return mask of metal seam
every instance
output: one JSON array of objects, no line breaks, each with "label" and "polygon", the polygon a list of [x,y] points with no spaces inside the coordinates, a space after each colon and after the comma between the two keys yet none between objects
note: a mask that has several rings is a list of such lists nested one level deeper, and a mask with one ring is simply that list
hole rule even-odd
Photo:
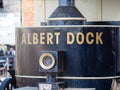
[{"label": "metal seam", "polygon": [[81,28],[88,27],[92,28],[93,27],[99,28],[100,27],[104,28],[107,27],[120,28],[120,26],[116,25],[61,25],[57,26],[53,25],[54,26],[33,26],[25,27],[27,26],[17,27],[18,28],[37,28],[50,27],[58,28],[65,27],[70,27],[68,28],[72,27]]},{"label": "metal seam", "polygon": [[[103,79],[101,80],[110,79],[116,79],[120,78],[120,76],[111,76],[107,77],[55,77],[58,79],[64,79],[77,80],[90,80]],[[20,75],[16,75],[16,77],[23,78],[40,78],[43,79],[41,78],[45,79],[47,77],[45,76],[32,76]]]}]

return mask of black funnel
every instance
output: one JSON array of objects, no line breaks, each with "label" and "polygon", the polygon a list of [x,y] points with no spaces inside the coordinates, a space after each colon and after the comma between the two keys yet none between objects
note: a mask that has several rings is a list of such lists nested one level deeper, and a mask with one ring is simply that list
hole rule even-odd
[{"label": "black funnel", "polygon": [[81,25],[85,23],[83,22],[87,20],[86,19],[79,11],[75,6],[74,3],[75,5],[75,0],[59,0],[59,5],[55,10],[50,16],[48,19],[48,25]]}]

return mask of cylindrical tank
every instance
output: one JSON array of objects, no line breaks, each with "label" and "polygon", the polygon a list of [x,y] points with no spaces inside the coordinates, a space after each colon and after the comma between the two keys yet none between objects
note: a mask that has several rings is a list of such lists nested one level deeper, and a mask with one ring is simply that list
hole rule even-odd
[{"label": "cylindrical tank", "polygon": [[[112,80],[116,76],[116,72],[120,70],[118,69],[117,65],[117,61],[116,57],[120,58],[116,56],[117,51],[118,53],[116,42],[118,38],[118,36],[116,40],[116,35],[120,28],[119,26],[108,25],[109,22],[97,22],[87,22],[85,23],[86,20],[82,14],[78,11],[76,7],[74,7],[74,0],[59,0],[59,7],[57,7],[55,11],[52,13],[48,19],[48,26],[34,27],[24,27],[16,28],[16,47],[17,51],[16,64],[16,72],[17,82],[25,86],[37,86],[39,82],[43,82],[45,81],[45,77],[41,74],[39,69],[40,67],[39,63],[39,59],[41,54],[41,51],[63,51],[65,55],[64,64],[64,69],[63,73],[58,74],[57,77],[58,81],[60,81],[64,82],[66,87],[75,88],[95,88],[95,90],[110,90],[112,82]],[[82,24],[87,24],[85,25]]]},{"label": "cylindrical tank", "polygon": [[[45,81],[42,79],[37,79],[40,78],[41,74],[39,71],[39,62],[40,52],[43,51],[65,51],[64,70],[63,74],[59,75],[58,76],[58,80],[60,80],[64,81],[67,87],[76,88],[94,88],[97,90],[110,90],[111,85],[113,77],[116,75],[116,61],[112,52],[112,30],[119,30],[119,26],[98,25],[65,25],[63,26],[51,26],[35,27],[31,27],[17,28],[16,31],[16,45],[17,43],[16,50],[17,48],[16,74],[17,78],[21,80],[21,82],[24,82],[24,85],[28,85],[35,86],[40,82]],[[51,39],[52,41],[48,43],[48,38],[49,40],[48,34],[51,34],[53,38]],[[59,35],[57,38],[55,33],[59,33]],[[34,40],[38,41],[36,44]],[[37,39],[35,36],[33,35],[37,35]],[[42,42],[40,38],[43,38]],[[63,77],[65,78],[60,78]],[[41,36],[42,33],[42,37]]]}]

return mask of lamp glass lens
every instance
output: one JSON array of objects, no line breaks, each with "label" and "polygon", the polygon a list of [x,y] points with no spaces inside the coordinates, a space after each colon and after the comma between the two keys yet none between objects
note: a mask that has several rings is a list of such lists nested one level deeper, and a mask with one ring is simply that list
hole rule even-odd
[{"label": "lamp glass lens", "polygon": [[48,56],[47,56],[43,58],[43,64],[46,66],[48,66],[52,64],[53,62],[52,63],[52,58]]}]

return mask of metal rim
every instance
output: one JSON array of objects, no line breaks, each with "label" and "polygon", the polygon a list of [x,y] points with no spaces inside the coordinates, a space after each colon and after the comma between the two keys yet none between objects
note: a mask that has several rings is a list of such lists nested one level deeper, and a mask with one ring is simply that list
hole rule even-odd
[{"label": "metal rim", "polygon": [[[50,53],[44,53],[40,56],[39,61],[39,63],[42,68],[48,70],[52,68],[53,68],[53,67],[55,64],[55,60],[54,56]],[[49,66],[44,65],[43,61],[44,63],[44,58],[46,57],[50,57],[52,61],[52,64],[48,65]]]},{"label": "metal rim", "polygon": [[62,18],[50,18],[46,19],[49,21],[54,20],[81,20],[86,21],[86,18],[73,17],[68,17],[70,18],[66,17],[68,18],[64,17],[60,17]]},{"label": "metal rim", "polygon": [[57,28],[66,27],[64,28],[73,27],[83,28],[86,27],[92,27],[90,28],[94,27],[97,28],[101,27],[105,28],[104,27],[116,28],[120,28],[120,26],[118,25],[57,25],[59,26],[51,25],[53,26],[47,25],[49,26],[30,26],[28,27],[24,26],[15,28],[18,29],[22,29],[20,28],[24,29],[29,28],[27,29],[31,28],[29,29],[34,28],[42,28],[46,27],[51,28],[52,27],[54,28],[59,27]]}]

